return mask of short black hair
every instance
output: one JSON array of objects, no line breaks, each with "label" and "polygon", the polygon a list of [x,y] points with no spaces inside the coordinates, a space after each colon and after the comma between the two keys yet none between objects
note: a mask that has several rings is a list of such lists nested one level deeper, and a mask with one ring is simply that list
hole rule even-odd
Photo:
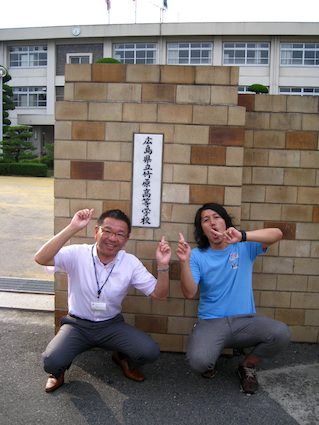
[{"label": "short black hair", "polygon": [[128,228],[128,232],[130,235],[131,231],[131,222],[129,218],[124,212],[119,209],[114,209],[112,210],[108,210],[102,213],[97,220],[97,224],[100,226],[102,225],[105,219],[106,218],[110,217],[115,219],[120,220],[126,223]]},{"label": "short black hair", "polygon": [[201,215],[202,211],[208,210],[212,210],[216,212],[223,218],[225,222],[226,228],[233,227],[232,219],[224,207],[219,204],[215,203],[207,203],[200,207],[197,211],[195,217],[194,224],[195,228],[194,233],[195,240],[198,245],[199,249],[205,249],[209,247],[209,242],[207,238],[202,229],[201,220]]}]

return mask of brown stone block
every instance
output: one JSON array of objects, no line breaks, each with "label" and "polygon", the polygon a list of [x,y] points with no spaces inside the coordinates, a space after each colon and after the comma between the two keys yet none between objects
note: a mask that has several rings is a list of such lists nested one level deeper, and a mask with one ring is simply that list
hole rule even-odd
[{"label": "brown stone block", "polygon": [[318,206],[314,206],[313,209],[313,220],[311,221],[315,222],[319,222],[319,208]]},{"label": "brown stone block", "polygon": [[176,95],[176,84],[143,84],[142,89],[142,101],[150,102],[148,101],[157,102],[174,102]]},{"label": "brown stone block", "polygon": [[167,333],[167,326],[168,320],[167,316],[161,316],[141,315],[137,315],[135,318],[135,326],[140,330],[144,332],[151,333],[151,332],[160,333]]},{"label": "brown stone block", "polygon": [[308,150],[315,150],[317,147],[318,134],[314,132],[287,132],[286,137],[286,149]]},{"label": "brown stone block", "polygon": [[274,228],[272,227],[279,228],[283,233],[283,239],[290,240],[295,240],[296,238],[296,225],[295,223],[275,222],[265,222],[264,225],[265,228]]},{"label": "brown stone block", "polygon": [[65,81],[91,81],[91,65],[89,64],[66,64],[65,69]]},{"label": "brown stone block", "polygon": [[168,83],[189,84],[194,84],[195,78],[195,71],[194,67],[189,66],[173,65],[165,65],[161,67],[161,83]]},{"label": "brown stone block", "polygon": [[223,127],[210,127],[209,132],[209,144],[217,145],[230,146],[243,146],[244,144],[245,131],[244,127],[227,127],[221,126]]},{"label": "brown stone block", "polygon": [[304,325],[305,323],[305,311],[300,309],[283,309],[279,308],[275,310],[275,320],[278,320],[283,322],[287,324],[288,325]]},{"label": "brown stone block", "polygon": [[205,185],[190,185],[190,203],[195,204],[202,204],[206,203],[211,202],[222,204],[224,204],[224,197],[225,189],[223,186]]},{"label": "brown stone block", "polygon": [[92,81],[97,82],[125,82],[126,78],[126,65],[122,64],[92,64]]},{"label": "brown stone block", "polygon": [[210,146],[203,146],[197,145],[199,146],[191,146],[191,164],[208,165],[226,165],[226,149],[225,147],[209,145]]},{"label": "brown stone block", "polygon": [[255,98],[256,98],[254,94],[238,94],[238,105],[241,106],[245,107],[247,112],[248,111],[251,112],[255,110]]},{"label": "brown stone block", "polygon": [[173,280],[180,280],[180,265],[179,261],[171,261],[170,266],[170,279]]},{"label": "brown stone block", "polygon": [[82,179],[99,180],[103,180],[104,168],[104,163],[95,161],[71,161],[71,179]]},{"label": "brown stone block", "polygon": [[119,209],[124,212],[124,213],[130,217],[131,213],[131,203],[130,201],[120,200],[105,200],[103,203],[103,211],[105,211],[113,209]]},{"label": "brown stone block", "polygon": [[89,122],[72,122],[72,139],[75,140],[101,140],[101,141],[105,139],[105,122]]}]

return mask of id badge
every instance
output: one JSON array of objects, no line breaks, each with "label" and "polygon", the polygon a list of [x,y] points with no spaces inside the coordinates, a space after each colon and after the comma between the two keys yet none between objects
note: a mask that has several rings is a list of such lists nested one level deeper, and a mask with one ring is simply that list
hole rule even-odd
[{"label": "id badge", "polygon": [[91,304],[91,309],[94,311],[106,311],[106,303],[104,302],[100,302],[92,301]]}]

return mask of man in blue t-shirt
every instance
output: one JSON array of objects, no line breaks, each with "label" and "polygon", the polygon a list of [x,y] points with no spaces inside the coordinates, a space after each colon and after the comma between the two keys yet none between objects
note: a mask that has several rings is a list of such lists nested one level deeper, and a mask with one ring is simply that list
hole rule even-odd
[{"label": "man in blue t-shirt", "polygon": [[230,215],[220,204],[208,203],[199,208],[195,217],[195,237],[198,247],[192,250],[181,233],[176,253],[181,263],[181,285],[184,296],[188,299],[194,298],[199,288],[200,294],[198,310],[198,319],[188,340],[187,358],[192,368],[208,378],[213,377],[216,372],[216,363],[224,348],[251,349],[237,369],[242,391],[248,394],[254,394],[258,388],[258,383],[256,375],[256,367],[263,359],[274,355],[287,346],[290,339],[290,331],[286,324],[269,318],[256,315],[252,285],[253,264],[257,256],[265,253],[268,247],[282,238],[282,231],[277,228],[269,228],[247,231],[240,231],[234,227]]}]

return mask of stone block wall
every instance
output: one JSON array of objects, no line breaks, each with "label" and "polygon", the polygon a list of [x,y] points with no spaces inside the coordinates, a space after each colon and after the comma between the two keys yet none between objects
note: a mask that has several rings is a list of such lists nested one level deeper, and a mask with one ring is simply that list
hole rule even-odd
[{"label": "stone block wall", "polygon": [[[63,228],[78,209],[88,207],[95,209],[94,218],[108,208],[121,208],[131,217],[133,133],[162,133],[164,137],[164,152],[160,228],[134,228],[126,249],[138,256],[152,273],[156,274],[155,247],[163,233],[174,248],[170,274],[170,295],[167,301],[154,301],[132,290],[124,301],[123,310],[127,321],[152,335],[159,343],[163,351],[185,352],[187,337],[196,318],[197,300],[184,300],[179,285],[179,267],[175,252],[179,231],[183,232],[188,241],[193,242],[193,221],[195,212],[203,203],[213,201],[225,205],[242,228],[276,225],[284,229],[285,239],[256,264],[255,279],[255,292],[257,308],[265,314],[285,320],[292,328],[295,340],[317,342],[319,323],[318,299],[319,295],[318,268],[318,223],[319,219],[318,190],[318,99],[297,97],[237,95],[238,85],[238,67],[216,67],[152,65],[93,64],[93,65],[66,65],[65,101],[56,103],[55,152],[55,233]],[[67,312],[66,276],[58,272],[55,277],[56,295],[56,328],[61,316]],[[70,243],[92,242],[94,221],[88,227],[73,238]]]}]

